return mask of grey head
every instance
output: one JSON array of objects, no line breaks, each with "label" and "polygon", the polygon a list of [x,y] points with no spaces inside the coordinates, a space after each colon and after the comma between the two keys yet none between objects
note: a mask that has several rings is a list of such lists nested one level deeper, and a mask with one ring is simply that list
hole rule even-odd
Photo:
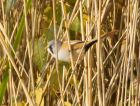
[{"label": "grey head", "polygon": [[[55,44],[55,40],[52,40],[48,42],[48,50],[51,54],[55,55],[57,53]],[[60,47],[61,49],[62,42],[59,40],[57,40],[57,49],[59,52]]]}]

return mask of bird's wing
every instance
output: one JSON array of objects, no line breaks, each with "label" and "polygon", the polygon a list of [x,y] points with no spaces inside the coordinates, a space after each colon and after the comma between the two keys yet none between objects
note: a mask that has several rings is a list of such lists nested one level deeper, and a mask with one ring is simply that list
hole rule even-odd
[{"label": "bird's wing", "polygon": [[84,44],[84,42],[82,41],[77,42],[72,44],[71,45],[72,50],[75,50],[82,49],[82,48]]},{"label": "bird's wing", "polygon": [[[79,40],[72,40],[71,39],[70,44],[72,50],[76,50],[82,48],[82,47],[84,43],[83,41]],[[64,44],[65,46],[69,47],[68,41],[65,41]]]}]

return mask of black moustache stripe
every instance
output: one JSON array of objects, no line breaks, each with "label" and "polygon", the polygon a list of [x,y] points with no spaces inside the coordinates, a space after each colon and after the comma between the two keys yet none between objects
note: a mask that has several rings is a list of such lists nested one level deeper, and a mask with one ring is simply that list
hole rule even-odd
[{"label": "black moustache stripe", "polygon": [[54,53],[53,50],[52,46],[49,47],[49,48],[52,54]]}]

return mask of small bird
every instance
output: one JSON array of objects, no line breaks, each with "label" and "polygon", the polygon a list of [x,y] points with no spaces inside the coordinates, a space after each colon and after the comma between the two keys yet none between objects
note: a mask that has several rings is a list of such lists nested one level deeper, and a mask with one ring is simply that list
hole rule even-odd
[{"label": "small bird", "polygon": [[[68,41],[63,41],[57,40],[56,42],[57,44],[57,50],[55,45],[55,40],[52,40],[48,42],[48,51],[55,59],[57,56],[57,51],[58,49],[58,60],[66,62],[71,62],[71,58],[70,54],[69,45]],[[87,42],[78,40],[70,40],[71,51],[74,63],[77,61],[79,54],[80,54],[79,62],[80,61],[84,58],[84,56],[91,46],[95,44],[98,40],[96,39],[92,39],[92,40]],[[103,35],[102,34],[101,40],[109,36],[115,35],[114,34],[118,31],[116,30],[109,32]]]}]

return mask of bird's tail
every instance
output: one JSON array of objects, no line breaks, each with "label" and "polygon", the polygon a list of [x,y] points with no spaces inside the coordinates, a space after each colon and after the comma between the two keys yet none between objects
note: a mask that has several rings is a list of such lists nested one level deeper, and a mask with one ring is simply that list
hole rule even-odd
[{"label": "bird's tail", "polygon": [[[110,37],[114,35],[119,31],[117,30],[113,30],[113,31],[106,33],[100,36],[102,37],[100,39],[102,40],[108,37]],[[89,42],[85,45],[85,51],[89,51],[87,50],[98,41],[97,37],[96,39],[94,39]]]}]

